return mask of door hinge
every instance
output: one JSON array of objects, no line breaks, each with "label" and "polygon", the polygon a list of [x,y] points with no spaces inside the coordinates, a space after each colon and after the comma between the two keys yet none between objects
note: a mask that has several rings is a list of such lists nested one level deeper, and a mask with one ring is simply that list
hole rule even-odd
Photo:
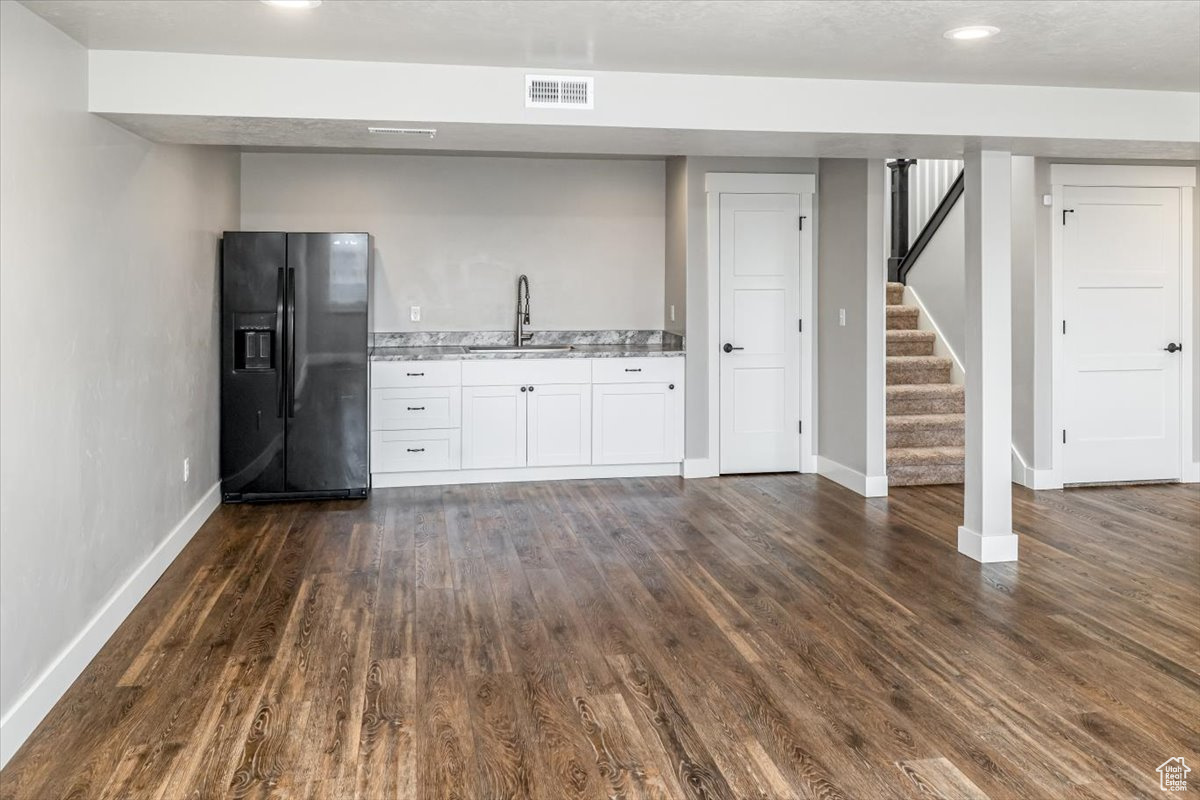
[{"label": "door hinge", "polygon": [[1069,213],[1073,213],[1076,211],[1073,209],[1062,209],[1062,224],[1065,225],[1066,223],[1066,215]]},{"label": "door hinge", "polygon": [[802,433],[803,432],[802,421],[798,421],[798,433]]},{"label": "door hinge", "polygon": [[1067,332],[1067,323],[1065,319],[1062,322],[1062,333],[1065,335]]},{"label": "door hinge", "polygon": [[799,218],[799,230],[803,231],[803,225],[806,218],[806,216],[802,215]]},{"label": "door hinge", "polygon": [[798,331],[802,333],[803,329],[802,319],[798,319]]},{"label": "door hinge", "polygon": [[1067,433],[1065,429],[1063,429],[1062,432],[1062,442],[1065,444],[1067,440]]}]

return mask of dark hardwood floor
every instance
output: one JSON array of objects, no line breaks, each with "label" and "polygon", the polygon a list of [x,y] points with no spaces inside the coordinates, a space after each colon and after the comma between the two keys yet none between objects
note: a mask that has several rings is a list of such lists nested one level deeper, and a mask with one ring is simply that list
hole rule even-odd
[{"label": "dark hardwood floor", "polygon": [[764,476],[685,481],[671,478],[382,490],[363,503],[223,507],[216,513],[0,775],[2,798],[547,798],[1120,798],[1160,796],[1156,766],[1184,755],[1200,788],[1200,498],[1195,486],[1151,486],[1034,493],[1015,488],[1015,526],[1021,535],[1019,564],[981,566],[954,552],[962,490],[948,486],[895,489],[889,499],[866,500],[814,476]]}]

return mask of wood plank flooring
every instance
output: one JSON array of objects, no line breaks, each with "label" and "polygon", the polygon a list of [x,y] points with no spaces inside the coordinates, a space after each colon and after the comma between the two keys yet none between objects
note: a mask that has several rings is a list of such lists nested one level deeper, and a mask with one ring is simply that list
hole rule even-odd
[{"label": "wood plank flooring", "polygon": [[982,566],[955,553],[961,487],[896,488],[888,499],[866,500],[815,476],[779,475],[684,481],[671,478],[379,490],[367,502],[221,507],[0,775],[0,798],[22,798],[465,798],[531,800],[573,798],[1120,798],[1160,796],[1155,768],[1169,757],[1185,756],[1200,788],[1200,495],[1194,486],[1148,486],[1033,493],[1016,488],[1014,522],[1021,539],[1020,563]]}]

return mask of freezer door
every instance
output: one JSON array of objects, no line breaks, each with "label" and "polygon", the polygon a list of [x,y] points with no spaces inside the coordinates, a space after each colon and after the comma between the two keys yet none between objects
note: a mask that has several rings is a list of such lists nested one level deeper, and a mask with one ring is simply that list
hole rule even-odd
[{"label": "freezer door", "polygon": [[236,499],[235,495],[282,492],[285,486],[285,396],[283,336],[286,259],[286,239],[283,233],[225,232],[222,245],[221,292],[221,460],[222,492],[226,499]]},{"label": "freezer door", "polygon": [[288,290],[286,299],[289,371],[287,391],[286,492],[317,492],[364,489],[368,486],[368,288],[370,247],[368,234],[336,233],[332,234],[288,234],[287,251]]}]

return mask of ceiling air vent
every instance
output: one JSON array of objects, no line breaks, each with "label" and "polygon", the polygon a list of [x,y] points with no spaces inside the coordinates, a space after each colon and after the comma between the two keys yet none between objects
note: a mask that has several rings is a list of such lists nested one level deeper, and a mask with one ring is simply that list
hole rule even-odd
[{"label": "ceiling air vent", "polygon": [[527,75],[525,105],[530,108],[593,109],[593,77],[551,76]]}]

